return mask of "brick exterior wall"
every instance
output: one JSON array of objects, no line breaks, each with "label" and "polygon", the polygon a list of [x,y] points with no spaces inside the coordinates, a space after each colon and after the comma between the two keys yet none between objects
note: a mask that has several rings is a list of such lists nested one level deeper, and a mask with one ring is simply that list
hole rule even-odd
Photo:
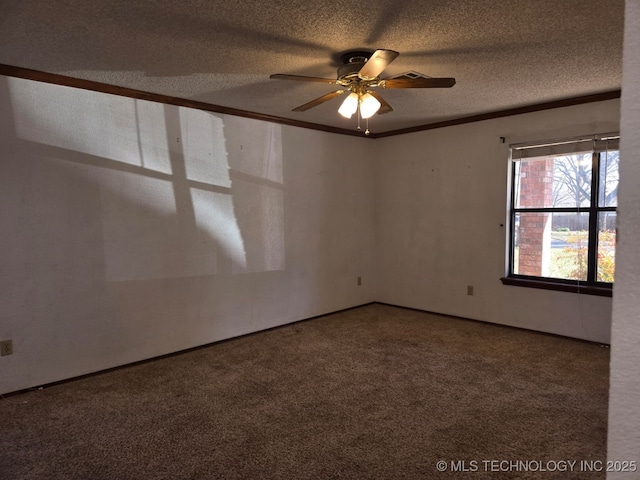
[{"label": "brick exterior wall", "polygon": [[[550,255],[551,213],[526,213],[520,215],[518,231],[518,274],[537,276],[548,276],[549,272]],[[553,159],[541,161],[522,161],[520,167],[520,207],[551,207],[553,203]]]}]

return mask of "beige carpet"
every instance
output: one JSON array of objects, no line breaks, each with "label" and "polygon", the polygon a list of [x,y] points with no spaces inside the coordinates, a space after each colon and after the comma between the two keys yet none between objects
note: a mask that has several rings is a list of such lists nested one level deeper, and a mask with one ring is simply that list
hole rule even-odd
[{"label": "beige carpet", "polygon": [[[504,327],[456,319],[378,304],[374,304],[197,349],[186,353],[0,399],[0,479],[28,479],[402,479],[605,478],[605,474],[580,472],[580,461],[605,460],[609,350],[599,345]],[[486,463],[492,460],[522,461],[518,464]],[[448,471],[438,472],[437,462],[443,460]],[[451,472],[451,468],[475,470],[469,473]],[[560,461],[577,461],[570,472],[568,464]],[[565,467],[569,472],[548,471]]]}]

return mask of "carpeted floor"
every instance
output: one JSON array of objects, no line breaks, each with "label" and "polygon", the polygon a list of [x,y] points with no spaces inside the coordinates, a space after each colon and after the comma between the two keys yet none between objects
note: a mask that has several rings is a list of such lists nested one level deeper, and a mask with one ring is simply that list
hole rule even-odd
[{"label": "carpeted floor", "polygon": [[[605,478],[604,473],[580,472],[581,461],[606,460],[606,441],[609,350],[596,344],[376,304],[372,304],[114,371],[0,399],[0,478],[4,480],[35,479],[139,480],[150,479],[506,479]],[[439,473],[437,461],[445,461],[446,471]]]}]

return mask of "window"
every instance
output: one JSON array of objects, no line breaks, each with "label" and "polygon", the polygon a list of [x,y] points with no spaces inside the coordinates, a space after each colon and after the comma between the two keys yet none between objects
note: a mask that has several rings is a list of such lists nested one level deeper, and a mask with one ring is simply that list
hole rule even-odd
[{"label": "window", "polygon": [[508,276],[502,279],[505,284],[526,286],[604,295],[610,295],[615,273],[616,215],[619,168],[618,134],[609,134],[537,144],[511,145],[511,193]]}]

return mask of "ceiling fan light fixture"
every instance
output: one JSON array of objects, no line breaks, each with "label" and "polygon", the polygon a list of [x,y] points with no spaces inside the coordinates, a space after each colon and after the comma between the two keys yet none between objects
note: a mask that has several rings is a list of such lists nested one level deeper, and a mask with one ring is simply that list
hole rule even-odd
[{"label": "ceiling fan light fixture", "polygon": [[[433,78],[413,72],[386,79],[379,78],[389,64],[400,54],[396,51],[385,49],[378,49],[372,52],[355,50],[346,52],[340,57],[341,66],[337,69],[337,79],[285,74],[274,74],[269,77],[275,79],[325,83],[333,85],[339,85],[342,89],[331,92],[295,108],[292,112],[303,112],[326,102],[338,96],[348,94],[338,110],[339,115],[349,119],[358,111],[358,131],[360,131],[360,120],[365,118],[368,126],[368,119],[376,114],[386,114],[394,110],[385,99],[376,92],[375,88],[407,89],[424,88],[450,88],[456,83],[454,78]],[[369,134],[368,127],[364,134]]]},{"label": "ceiling fan light fixture", "polygon": [[350,119],[353,114],[357,111],[359,98],[357,94],[352,92],[347,97],[343,102],[339,109],[338,108],[338,113],[344,117]]},{"label": "ceiling fan light fixture", "polygon": [[367,119],[374,115],[380,108],[381,104],[374,96],[369,93],[365,93],[362,97],[360,101],[360,110],[362,118]]}]

